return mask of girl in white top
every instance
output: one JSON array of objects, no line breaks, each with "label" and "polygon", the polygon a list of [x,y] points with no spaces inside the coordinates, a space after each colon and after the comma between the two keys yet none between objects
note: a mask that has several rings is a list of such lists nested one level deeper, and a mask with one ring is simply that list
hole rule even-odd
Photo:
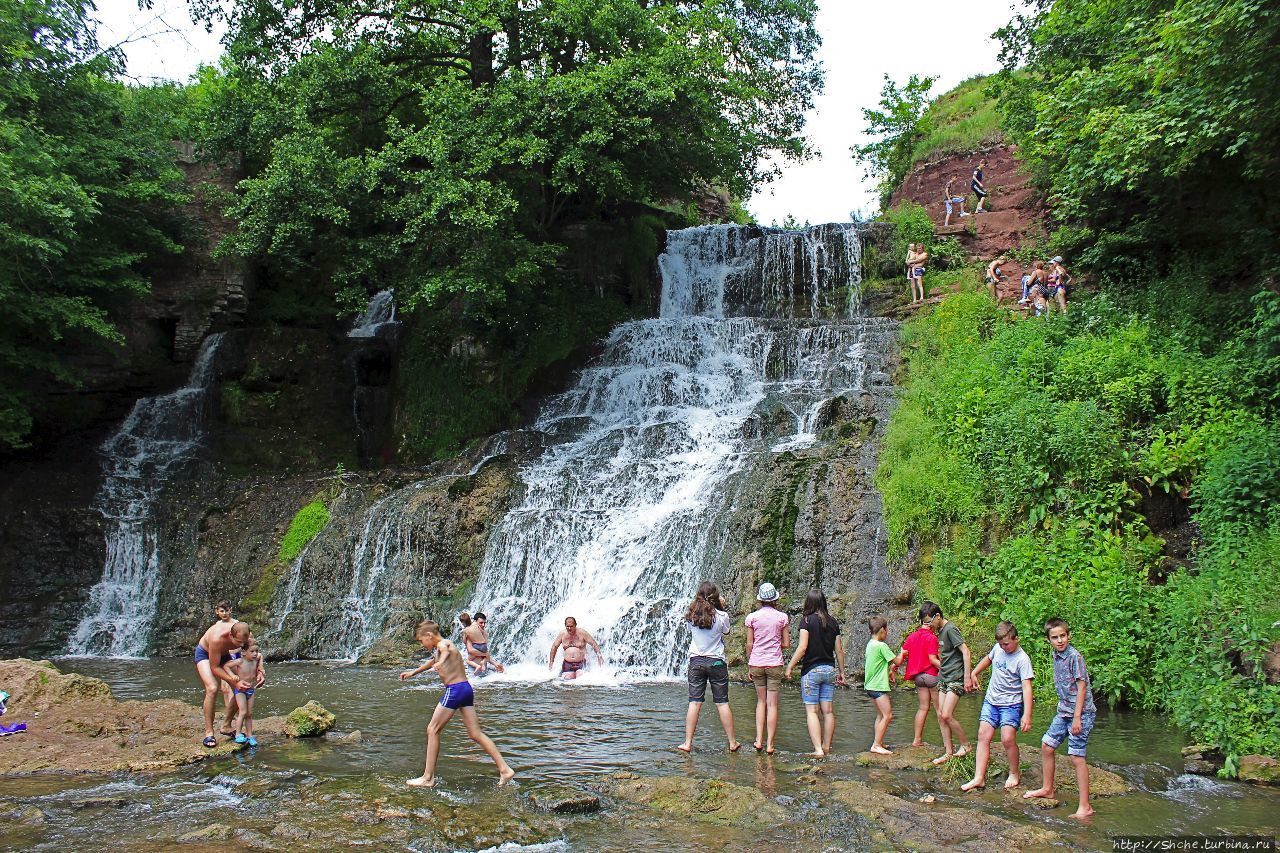
[{"label": "girl in white top", "polygon": [[692,635],[689,650],[689,663],[687,676],[689,705],[686,717],[685,740],[676,749],[690,754],[699,716],[705,697],[706,686],[710,682],[713,698],[732,753],[742,746],[735,738],[731,708],[728,704],[728,668],[725,660],[724,637],[730,632],[731,622],[725,608],[725,603],[714,583],[704,580],[686,614],[685,620],[690,626]]}]

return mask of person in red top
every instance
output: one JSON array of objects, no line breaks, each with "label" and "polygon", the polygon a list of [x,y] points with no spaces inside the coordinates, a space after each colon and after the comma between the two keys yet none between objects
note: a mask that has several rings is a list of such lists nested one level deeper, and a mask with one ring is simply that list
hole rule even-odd
[{"label": "person in red top", "polygon": [[938,700],[937,692],[940,661],[939,640],[931,629],[932,618],[927,618],[923,607],[920,613],[921,625],[907,637],[894,662],[894,666],[904,666],[905,679],[915,684],[919,703],[914,719],[914,733],[913,746],[923,746],[922,735],[931,704],[936,707]]}]

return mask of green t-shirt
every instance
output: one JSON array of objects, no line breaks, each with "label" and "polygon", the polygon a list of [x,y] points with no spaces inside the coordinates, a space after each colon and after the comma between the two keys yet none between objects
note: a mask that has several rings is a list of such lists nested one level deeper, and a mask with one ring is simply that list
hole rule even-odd
[{"label": "green t-shirt", "polygon": [[885,692],[890,691],[889,668],[895,656],[886,643],[873,638],[868,641],[865,656],[864,688],[868,690]]}]

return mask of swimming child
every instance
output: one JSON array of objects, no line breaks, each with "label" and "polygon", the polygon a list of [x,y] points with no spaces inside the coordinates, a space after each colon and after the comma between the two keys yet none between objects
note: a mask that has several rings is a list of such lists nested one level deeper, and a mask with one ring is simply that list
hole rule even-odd
[{"label": "swimming child", "polygon": [[1071,817],[1083,819],[1094,814],[1089,795],[1089,773],[1086,758],[1087,742],[1095,721],[1096,707],[1091,692],[1089,674],[1082,656],[1070,643],[1070,631],[1064,619],[1052,618],[1045,624],[1045,633],[1053,651],[1053,668],[1054,684],[1059,700],[1052,722],[1042,739],[1042,788],[1024,793],[1024,798],[1053,798],[1056,766],[1056,749],[1066,740],[1068,744],[1068,754],[1074,767],[1079,795],[1078,810]]},{"label": "swimming child", "polygon": [[467,650],[468,662],[477,676],[485,675],[490,669],[504,673],[504,667],[493,658],[489,652],[489,640],[486,629],[487,619],[484,613],[479,612],[473,617],[464,612],[459,615],[459,620],[464,626],[462,636]]},{"label": "swimming child", "polygon": [[429,670],[436,672],[444,683],[445,691],[434,711],[426,730],[426,755],[423,775],[406,781],[408,785],[416,787],[432,787],[436,786],[435,767],[440,753],[440,735],[455,713],[460,710],[469,737],[483,749],[495,763],[499,772],[499,786],[506,785],[516,774],[505,761],[494,743],[480,728],[474,705],[474,692],[466,677],[463,659],[455,644],[442,637],[439,626],[435,621],[423,620],[415,628],[415,639],[425,650],[435,652],[432,660],[415,669],[401,672],[399,678],[403,681]]},{"label": "swimming child", "polygon": [[[939,642],[931,627],[934,618],[931,609],[922,606],[919,613],[920,625],[904,642],[901,650],[894,661],[894,666],[903,666],[905,679],[914,683],[918,698],[918,709],[914,718],[914,734],[912,746],[922,746],[923,730],[931,704],[937,706],[938,699],[939,668],[941,664]],[[944,726],[939,719],[940,729]]]},{"label": "swimming child", "polygon": [[1016,740],[1017,731],[1030,731],[1033,699],[1032,681],[1034,674],[1029,656],[1019,646],[1017,629],[1011,622],[1003,621],[997,625],[995,636],[997,644],[974,668],[972,675],[975,680],[989,665],[993,670],[981,711],[974,778],[960,787],[964,791],[985,787],[985,778],[989,763],[991,742],[997,728],[1009,765],[1009,775],[1004,785],[1007,790],[1020,784],[1019,750]]},{"label": "swimming child", "polygon": [[241,653],[236,666],[238,681],[233,690],[237,713],[235,721],[235,743],[256,747],[258,743],[253,735],[253,707],[258,675],[262,661],[260,648],[256,640],[250,639]]},{"label": "swimming child", "polygon": [[884,738],[892,718],[891,692],[892,665],[897,661],[894,654],[885,642],[887,635],[887,622],[881,615],[868,618],[870,638],[866,646],[864,668],[864,689],[875,704],[877,715],[874,727],[874,740],[870,748],[871,752],[884,755],[894,754],[884,744]]}]

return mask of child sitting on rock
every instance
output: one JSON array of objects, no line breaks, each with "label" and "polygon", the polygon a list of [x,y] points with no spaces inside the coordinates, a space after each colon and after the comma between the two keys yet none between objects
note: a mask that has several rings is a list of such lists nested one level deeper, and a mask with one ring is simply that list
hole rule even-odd
[{"label": "child sitting on rock", "polygon": [[238,681],[233,691],[234,698],[237,706],[237,714],[235,724],[236,735],[234,739],[236,743],[255,747],[259,744],[253,736],[253,724],[252,711],[257,680],[262,658],[260,648],[256,640],[250,639],[236,664]]}]

